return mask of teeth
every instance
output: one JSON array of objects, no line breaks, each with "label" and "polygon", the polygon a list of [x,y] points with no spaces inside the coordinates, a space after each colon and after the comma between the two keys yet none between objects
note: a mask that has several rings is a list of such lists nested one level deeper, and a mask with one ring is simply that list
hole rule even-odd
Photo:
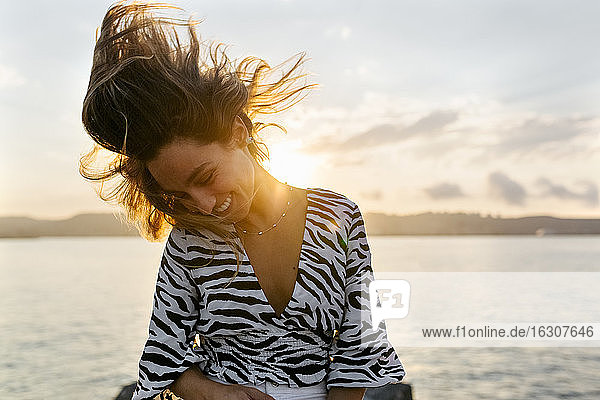
[{"label": "teeth", "polygon": [[229,207],[231,203],[231,193],[227,198],[223,203],[223,204],[216,209],[214,210],[217,212],[222,212],[226,211]]}]

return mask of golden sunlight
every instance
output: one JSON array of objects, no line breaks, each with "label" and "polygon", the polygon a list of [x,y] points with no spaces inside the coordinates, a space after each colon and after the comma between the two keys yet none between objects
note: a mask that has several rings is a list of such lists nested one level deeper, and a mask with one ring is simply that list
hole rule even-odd
[{"label": "golden sunlight", "polygon": [[282,182],[287,182],[288,184],[300,187],[306,187],[311,185],[314,171],[317,160],[299,150],[300,146],[300,142],[287,140],[268,144],[270,159],[265,164],[265,168],[276,178]]}]

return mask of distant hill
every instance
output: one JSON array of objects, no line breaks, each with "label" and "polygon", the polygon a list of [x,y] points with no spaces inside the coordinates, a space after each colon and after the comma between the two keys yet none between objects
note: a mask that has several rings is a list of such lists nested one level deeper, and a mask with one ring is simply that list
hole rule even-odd
[{"label": "distant hill", "polygon": [[[505,234],[528,235],[569,234],[600,234],[600,219],[565,219],[546,216],[535,216],[519,218],[499,218],[475,214],[453,213],[426,213],[415,215],[402,216],[377,213],[365,213],[364,218],[369,235],[500,235]],[[0,217],[0,238],[13,238],[55,236],[138,236],[136,228],[120,222],[114,214],[83,214],[62,220],[40,220],[23,217]]]},{"label": "distant hill", "polygon": [[0,238],[17,237],[67,236],[135,236],[139,234],[135,228],[120,222],[117,216],[110,214],[98,213],[96,214],[82,214],[63,220],[40,220],[24,217],[0,217]]},{"label": "distant hill", "polygon": [[416,215],[400,216],[375,213],[366,213],[364,218],[368,233],[374,235],[498,235],[502,234],[521,235],[574,234],[600,234],[600,219],[566,219],[547,216],[534,216],[518,218],[498,218],[489,216],[483,217],[478,214],[450,213],[425,213]]}]

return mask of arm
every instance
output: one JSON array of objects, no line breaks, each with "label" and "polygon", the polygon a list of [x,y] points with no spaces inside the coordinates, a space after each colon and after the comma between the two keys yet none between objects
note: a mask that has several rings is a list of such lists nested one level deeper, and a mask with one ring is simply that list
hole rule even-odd
[{"label": "arm", "polygon": [[348,214],[345,277],[345,298],[344,313],[339,330],[339,338],[332,343],[330,354],[332,358],[329,366],[327,388],[339,392],[338,388],[358,388],[377,387],[398,382],[404,377],[404,369],[387,337],[384,321],[377,326],[372,325],[368,286],[374,279],[371,263],[371,256],[362,214],[357,205],[351,202]]},{"label": "arm", "polygon": [[176,395],[186,400],[209,400],[209,397],[202,392],[211,393],[217,393],[222,385],[207,378],[195,365],[189,368],[174,381],[170,388]]},{"label": "arm", "polygon": [[214,391],[219,383],[212,381],[206,377],[198,367],[194,366],[189,368],[175,380],[171,386],[171,390],[178,396],[183,398],[186,400],[209,400],[202,392],[205,391],[210,392]]},{"label": "arm", "polygon": [[327,400],[362,400],[366,389],[364,388],[358,388],[336,387],[332,387],[328,392]]},{"label": "arm", "polygon": [[197,287],[189,270],[186,266],[189,255],[184,233],[174,228],[166,244],[158,274],[148,338],[139,365],[139,376],[132,400],[151,400],[168,388],[174,394],[187,400],[276,400],[258,390],[238,385],[227,385],[212,381],[205,376],[198,367],[207,362],[208,356],[203,349],[193,345],[196,334],[196,325],[200,308],[200,298]]},{"label": "arm", "polygon": [[172,392],[177,396],[183,398],[180,400],[275,400],[274,398],[254,388],[246,387],[242,385],[228,385],[215,382],[207,378],[196,366],[192,366],[182,374],[171,386]]},{"label": "arm", "polygon": [[165,247],[159,268],[153,302],[152,316],[149,325],[149,334],[139,364],[139,375],[136,389],[133,396],[133,400],[143,400],[152,399],[166,388],[185,371],[191,366],[205,361],[207,357],[200,351],[194,350],[190,344],[194,341],[196,323],[198,318],[199,304],[197,289],[189,271],[185,266],[186,248],[185,237],[182,232],[174,228],[170,235]]}]

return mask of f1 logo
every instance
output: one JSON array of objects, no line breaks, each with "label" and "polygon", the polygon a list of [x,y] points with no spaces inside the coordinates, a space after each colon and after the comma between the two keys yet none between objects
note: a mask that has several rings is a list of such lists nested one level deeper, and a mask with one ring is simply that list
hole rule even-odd
[{"label": "f1 logo", "polygon": [[381,321],[385,319],[399,319],[404,318],[408,315],[410,298],[410,284],[404,280],[373,280],[369,286],[369,293],[373,328],[378,326]]}]

